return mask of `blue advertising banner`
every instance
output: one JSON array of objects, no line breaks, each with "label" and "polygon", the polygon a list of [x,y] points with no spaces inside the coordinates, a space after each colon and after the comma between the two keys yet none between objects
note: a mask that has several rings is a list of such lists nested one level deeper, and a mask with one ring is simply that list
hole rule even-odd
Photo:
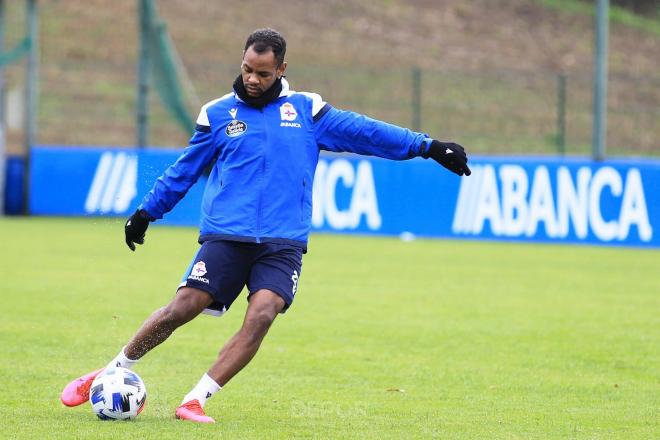
[{"label": "blue advertising banner", "polygon": [[[471,157],[472,176],[460,178],[446,171],[433,162],[420,159],[400,162],[346,155],[322,155],[315,174],[312,225],[314,230],[352,233],[502,240],[580,243],[660,247],[660,160],[611,160],[596,162],[587,159],[534,157]],[[134,211],[160,174],[177,158],[181,150],[150,149],[146,150],[41,146],[32,149],[31,170],[30,212],[39,215],[127,215]],[[182,225],[198,224],[202,194],[206,180],[203,176],[173,211],[166,215],[162,223]]]}]

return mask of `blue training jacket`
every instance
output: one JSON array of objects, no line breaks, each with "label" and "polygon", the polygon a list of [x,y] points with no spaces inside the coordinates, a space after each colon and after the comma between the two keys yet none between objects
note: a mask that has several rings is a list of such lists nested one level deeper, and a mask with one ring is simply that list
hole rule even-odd
[{"label": "blue training jacket", "polygon": [[158,220],[177,204],[208,166],[212,165],[203,196],[199,241],[222,239],[249,242],[288,243],[306,248],[312,215],[312,185],[320,149],[336,152],[349,152],[395,160],[406,160],[420,155],[426,150],[428,135],[372,119],[354,112],[338,110],[325,103],[318,94],[291,91],[286,80],[282,78],[282,91],[278,98],[259,109],[249,106],[232,92],[203,106],[197,120],[196,130],[183,154],[158,178],[150,192],[144,198],[139,207]]}]

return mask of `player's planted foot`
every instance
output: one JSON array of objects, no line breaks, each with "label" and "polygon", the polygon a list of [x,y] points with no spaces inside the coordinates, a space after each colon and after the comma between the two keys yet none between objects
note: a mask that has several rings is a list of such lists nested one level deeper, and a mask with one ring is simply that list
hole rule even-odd
[{"label": "player's planted foot", "polygon": [[61,394],[61,402],[65,405],[71,407],[81,405],[89,400],[89,393],[91,385],[94,380],[105,368],[102,368],[82,376],[69,383],[63,390]]},{"label": "player's planted foot", "polygon": [[175,414],[177,419],[186,420],[201,423],[215,423],[214,419],[206,415],[202,407],[197,399],[195,399],[190,401],[183,404],[176,409]]}]

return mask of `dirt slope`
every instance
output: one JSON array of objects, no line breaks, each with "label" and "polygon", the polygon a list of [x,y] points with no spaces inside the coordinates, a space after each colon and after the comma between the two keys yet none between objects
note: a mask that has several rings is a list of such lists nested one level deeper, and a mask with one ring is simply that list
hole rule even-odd
[{"label": "dirt slope", "polygon": [[[159,7],[202,103],[226,91],[237,68],[246,34],[255,28],[269,26],[282,30],[289,43],[288,59],[291,71],[306,69],[304,83],[325,85],[313,77],[336,76],[335,72],[359,71],[362,76],[400,73],[403,82],[411,65],[446,75],[519,75],[521,71],[546,77],[548,114],[543,123],[552,125],[555,75],[560,71],[584,79],[579,88],[587,89],[592,65],[592,19],[547,8],[532,0],[406,0],[347,1],[261,0],[239,2],[196,0],[159,0]],[[135,137],[133,121],[137,43],[136,0],[41,1],[41,53],[42,65],[40,129],[39,141],[46,143],[70,143],[132,145]],[[653,127],[660,125],[660,36],[612,23],[610,43],[610,76],[628,78],[623,90],[631,90],[641,84],[635,97],[614,93],[610,106],[624,102],[626,111],[644,101],[641,111],[648,121],[640,128],[631,123],[630,132],[646,132],[646,140],[638,142],[644,153],[658,145]],[[181,145],[187,138],[172,124],[154,99],[152,138],[154,144]],[[389,117],[389,113],[379,111],[390,104],[376,100],[363,109],[358,98],[341,102],[358,110],[371,110],[376,116]],[[21,2],[9,2],[7,16],[12,20],[15,36],[21,32]],[[498,133],[480,133],[481,127],[465,127],[458,121],[456,127],[444,127],[449,132],[474,131],[475,143],[484,136],[498,139]],[[10,87],[19,87],[23,81],[15,66],[10,73]],[[584,144],[588,123],[584,120],[577,143]],[[15,149],[21,133],[10,132]],[[364,88],[356,84],[350,93],[357,96]],[[579,97],[581,107],[588,107],[588,96]],[[394,122],[406,123],[411,119],[402,116]],[[547,136],[545,127],[533,136]],[[517,80],[513,79],[503,87],[511,87]],[[620,143],[635,143],[625,137]]]}]

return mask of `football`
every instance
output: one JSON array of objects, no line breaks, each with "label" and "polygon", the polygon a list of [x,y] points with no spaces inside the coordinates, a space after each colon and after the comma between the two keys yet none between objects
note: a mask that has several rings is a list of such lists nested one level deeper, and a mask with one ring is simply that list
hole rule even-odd
[{"label": "football", "polygon": [[94,413],[102,420],[124,420],[133,419],[138,416],[144,407],[147,395],[144,383],[136,373],[126,368],[118,367],[104,370],[93,382],[90,389],[90,401]]}]

